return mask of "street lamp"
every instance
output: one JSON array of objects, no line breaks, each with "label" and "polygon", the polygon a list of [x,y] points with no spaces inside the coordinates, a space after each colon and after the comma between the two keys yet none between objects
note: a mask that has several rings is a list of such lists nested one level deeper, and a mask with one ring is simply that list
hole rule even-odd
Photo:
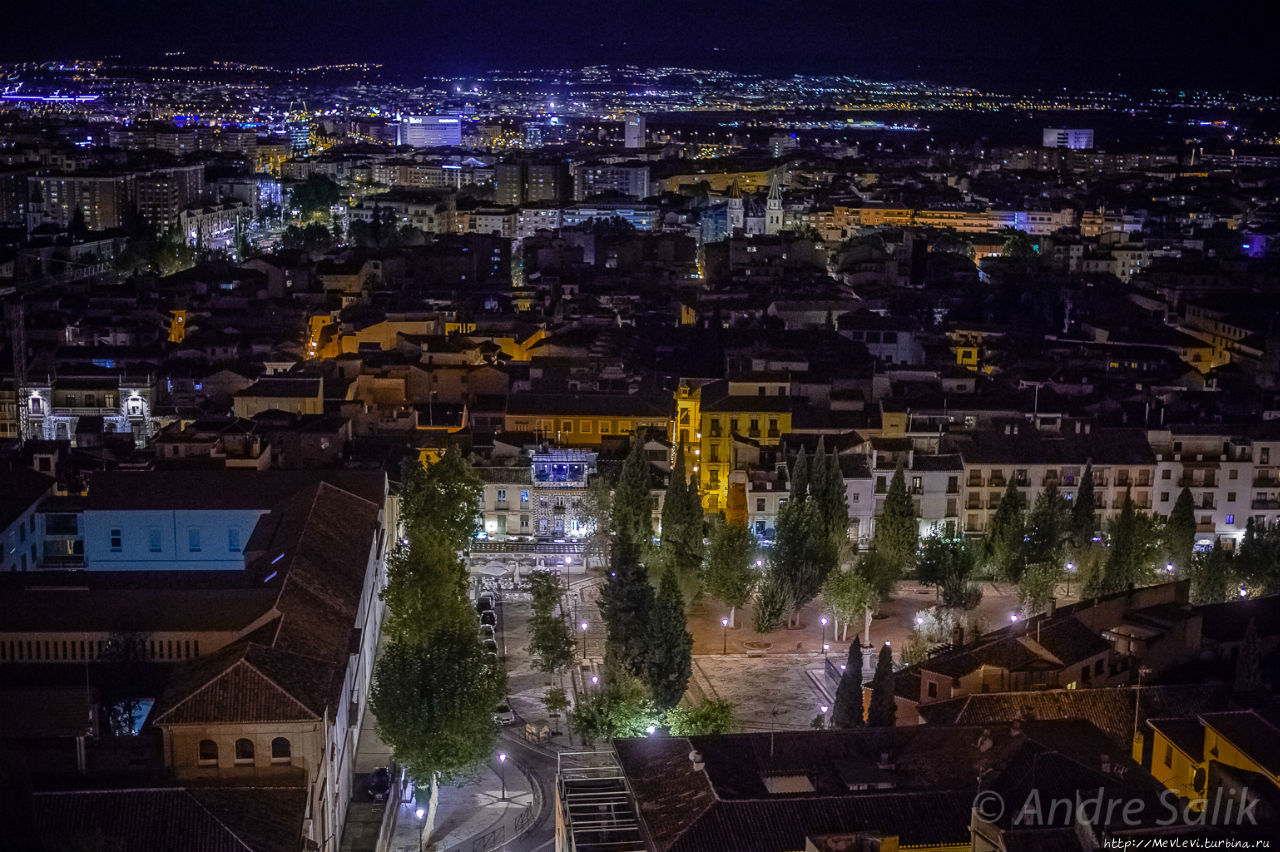
[{"label": "street lamp", "polygon": [[1070,587],[1071,577],[1075,570],[1074,562],[1067,562],[1065,566],[1066,574],[1066,597],[1070,598]]},{"label": "street lamp", "polygon": [[729,620],[726,616],[721,619],[722,631],[722,655],[727,655],[727,629]]},{"label": "street lamp", "polygon": [[820,705],[820,708],[822,715],[824,729],[827,723],[826,715],[829,709],[828,705]]},{"label": "street lamp", "polygon": [[828,619],[825,615],[820,618],[820,622],[822,630],[822,645],[824,652],[824,660],[826,655],[827,645],[825,641],[825,630],[828,623]]},{"label": "street lamp", "polygon": [[508,755],[504,752],[498,754],[500,765],[500,773],[502,792],[501,798],[504,802],[506,798],[505,791],[505,763]]},{"label": "street lamp", "polygon": [[593,687],[598,687],[599,677],[598,675],[592,675],[591,680]]},{"label": "street lamp", "polygon": [[422,852],[423,848],[423,839],[422,835],[425,827],[421,824],[424,818],[425,812],[424,808],[416,808],[415,815],[420,824],[418,834],[418,840],[419,852]]},{"label": "street lamp", "polygon": [[579,626],[583,636],[583,652],[584,660],[588,655],[588,636],[587,632],[588,628],[588,622],[582,621]]},{"label": "street lamp", "polygon": [[656,731],[656,726],[652,725],[646,726],[646,733],[649,735],[653,735]]}]

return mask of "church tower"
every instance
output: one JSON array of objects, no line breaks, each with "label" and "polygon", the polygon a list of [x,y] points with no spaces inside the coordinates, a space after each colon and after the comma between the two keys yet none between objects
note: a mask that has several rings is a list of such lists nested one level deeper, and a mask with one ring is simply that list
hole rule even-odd
[{"label": "church tower", "polygon": [[743,194],[735,177],[730,189],[727,211],[727,227],[729,236],[733,235],[735,231],[745,227],[745,212]]},{"label": "church tower", "polygon": [[775,174],[771,181],[766,204],[765,221],[765,233],[771,235],[780,233],[783,225],[783,211],[777,175]]}]

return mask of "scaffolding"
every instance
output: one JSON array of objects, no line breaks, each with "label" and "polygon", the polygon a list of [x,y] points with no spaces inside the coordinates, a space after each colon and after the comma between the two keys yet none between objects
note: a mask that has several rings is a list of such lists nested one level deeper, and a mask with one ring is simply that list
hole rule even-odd
[{"label": "scaffolding", "polygon": [[637,816],[634,801],[621,768],[612,752],[564,752],[557,755],[557,852],[644,852],[648,849]]}]

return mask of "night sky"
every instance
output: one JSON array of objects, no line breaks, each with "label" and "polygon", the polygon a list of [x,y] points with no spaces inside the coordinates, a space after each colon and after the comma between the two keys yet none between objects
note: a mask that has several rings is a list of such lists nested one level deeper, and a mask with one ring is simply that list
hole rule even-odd
[{"label": "night sky", "polygon": [[576,67],[591,64],[674,64],[768,73],[839,72],[885,79],[913,78],[1009,88],[1048,87],[1143,89],[1150,86],[1220,88],[1280,93],[1280,66],[1274,41],[1280,19],[1275,3],[1062,0],[1058,2],[920,2],[755,2],[669,2],[491,0],[204,0],[200,2],[137,2],[133,0],[23,0],[0,11],[0,60],[122,56],[147,59],[167,50],[185,50],[204,57],[289,65],[371,60],[407,72],[470,74],[493,68]]}]

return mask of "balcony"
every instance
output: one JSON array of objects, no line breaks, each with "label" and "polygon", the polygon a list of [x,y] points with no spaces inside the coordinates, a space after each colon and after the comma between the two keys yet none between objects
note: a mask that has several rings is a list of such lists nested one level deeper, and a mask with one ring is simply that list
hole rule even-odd
[{"label": "balcony", "polygon": [[965,507],[968,510],[981,510],[983,507],[980,497],[974,496],[970,496],[966,502]]},{"label": "balcony", "polygon": [[982,487],[984,483],[981,476],[970,476],[967,482],[967,486],[971,488]]},{"label": "balcony", "polygon": [[1273,472],[1269,473],[1263,473],[1256,476],[1253,481],[1254,487],[1267,488],[1280,488],[1280,478]]},{"label": "balcony", "polygon": [[1179,487],[1204,488],[1212,488],[1217,487],[1217,482],[1216,477],[1210,476],[1203,477],[1199,479],[1189,475],[1184,475],[1178,481]]},{"label": "balcony", "polygon": [[1280,509],[1280,499],[1254,499],[1251,504],[1251,508],[1257,510],[1273,510]]},{"label": "balcony", "polygon": [[988,481],[988,486],[1002,488],[1006,487],[1006,479],[1002,476],[993,476]]},{"label": "balcony", "polygon": [[1063,483],[1056,474],[1047,474],[1042,478],[1041,485],[1045,487],[1052,485],[1060,487]]},{"label": "balcony", "polygon": [[495,506],[495,510],[499,511],[503,511],[509,508],[507,500],[501,499],[496,501]]},{"label": "balcony", "polygon": [[1196,528],[1196,533],[1213,533],[1216,529],[1216,525],[1211,522],[1209,523],[1197,523]]},{"label": "balcony", "polygon": [[949,482],[946,489],[946,493],[950,495],[954,495],[959,494],[960,491],[959,484],[954,482]]}]

